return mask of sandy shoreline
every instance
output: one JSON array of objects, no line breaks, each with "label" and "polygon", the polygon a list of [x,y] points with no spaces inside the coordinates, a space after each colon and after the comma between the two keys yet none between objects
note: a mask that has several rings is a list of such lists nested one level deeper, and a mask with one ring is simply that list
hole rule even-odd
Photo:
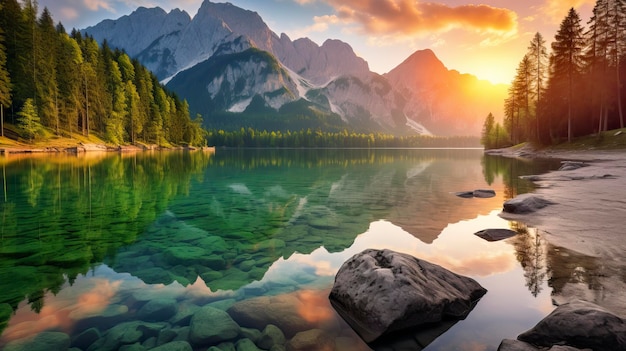
[{"label": "sandy shoreline", "polygon": [[580,265],[571,270],[578,271],[584,276],[585,263],[575,262],[589,259],[600,264],[596,272],[591,273],[593,284],[578,277],[558,277],[568,281],[560,291],[553,293],[553,300],[557,305],[575,299],[581,299],[593,302],[608,309],[621,316],[626,317],[626,259],[626,150],[602,151],[598,150],[580,151],[565,151],[533,152],[504,150],[495,153],[510,157],[547,157],[575,161],[582,161],[588,166],[568,171],[555,171],[532,177],[533,181],[539,186],[535,193],[539,196],[556,203],[531,214],[520,215],[500,214],[504,218],[521,222],[538,229],[541,234],[551,245],[580,253],[582,258],[576,259],[569,258],[572,265]]}]

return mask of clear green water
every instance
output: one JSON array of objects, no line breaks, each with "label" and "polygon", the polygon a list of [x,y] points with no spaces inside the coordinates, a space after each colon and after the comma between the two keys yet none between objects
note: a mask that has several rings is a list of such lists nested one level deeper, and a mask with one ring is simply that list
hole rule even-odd
[{"label": "clear green water", "polygon": [[[0,160],[3,184],[0,200],[0,347],[15,345],[50,330],[68,335],[72,346],[86,350],[119,349],[131,345],[136,349],[149,349],[170,340],[189,340],[190,320],[201,307],[209,305],[230,312],[244,331],[223,341],[243,348],[242,338],[255,339],[268,323],[278,326],[289,339],[301,331],[317,330],[319,349],[370,350],[335,313],[327,299],[336,272],[347,258],[367,248],[386,248],[406,252],[477,280],[489,291],[465,320],[459,322],[429,344],[426,350],[496,350],[502,338],[514,338],[551,312],[551,272],[563,267],[549,267],[559,260],[548,259],[554,250],[535,230],[498,218],[503,201],[518,193],[530,191],[530,185],[517,176],[542,172],[556,165],[549,162],[528,162],[484,156],[481,150],[219,150],[215,153],[187,152],[91,155],[85,156],[4,157]],[[472,234],[485,228],[514,228],[521,234],[502,242],[486,242]],[[453,193],[482,188],[494,189],[498,195],[490,199],[462,199]],[[191,343],[195,350],[206,350],[212,343]],[[138,331],[120,336],[119,329]]]}]

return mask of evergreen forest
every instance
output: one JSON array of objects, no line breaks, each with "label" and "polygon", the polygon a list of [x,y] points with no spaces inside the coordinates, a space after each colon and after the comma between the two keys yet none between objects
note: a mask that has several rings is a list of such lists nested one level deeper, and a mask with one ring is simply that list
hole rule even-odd
[{"label": "evergreen forest", "polygon": [[187,103],[165,89],[150,71],[122,51],[110,48],[105,41],[101,46],[92,37],[84,36],[74,28],[69,35],[61,23],[56,24],[47,8],[39,11],[37,1],[0,0],[0,73],[1,135],[29,142],[39,138],[60,137],[69,137],[77,133],[88,136],[92,133],[107,142],[115,145],[142,143],[163,145],[205,145],[205,132],[201,129],[202,120],[199,116],[191,119]]},{"label": "evergreen forest", "polygon": [[626,95],[623,83],[626,79],[626,0],[597,0],[592,15],[585,28],[577,11],[572,7],[563,19],[551,45],[550,54],[546,46],[546,39],[537,32],[529,44],[527,52],[519,63],[504,106],[503,126],[496,122],[493,115],[488,115],[483,126],[482,141],[486,148],[497,148],[528,141],[546,145],[569,141],[576,137],[594,134],[613,129],[624,128],[624,107]]},{"label": "evergreen forest", "polygon": [[324,148],[446,148],[450,147],[467,148],[480,147],[480,141],[478,137],[467,136],[451,137],[443,137],[416,135],[408,136],[399,136],[382,133],[361,133],[345,130],[338,132],[328,132],[308,129],[297,131],[269,131],[243,127],[238,130],[231,131],[219,130],[208,130],[207,137],[209,145],[228,147],[268,147],[301,148],[313,147]]}]

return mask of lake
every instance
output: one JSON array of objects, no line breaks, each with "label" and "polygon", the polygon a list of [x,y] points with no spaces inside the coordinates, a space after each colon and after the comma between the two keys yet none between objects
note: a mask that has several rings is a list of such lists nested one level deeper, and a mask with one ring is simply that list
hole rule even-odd
[{"label": "lake", "polygon": [[[190,340],[197,351],[220,344],[221,350],[250,349],[253,340],[269,349],[268,336],[277,330],[299,345],[314,343],[324,350],[366,350],[370,349],[333,310],[327,298],[337,270],[346,259],[368,248],[386,248],[410,254],[473,278],[489,291],[466,318],[421,342],[426,350],[496,350],[502,338],[512,338],[535,325],[554,308],[551,299],[564,277],[591,273],[579,269],[586,259],[549,244],[538,230],[501,219],[498,215],[505,200],[534,188],[519,175],[537,174],[558,167],[558,161],[524,161],[483,155],[482,150],[465,149],[285,150],[218,149],[215,154],[199,151],[26,156],[14,155],[1,157],[3,187],[0,208],[0,347],[15,349],[37,335],[49,345],[68,345],[83,350],[149,349],[168,342]],[[482,240],[473,233],[488,228],[513,228],[518,235],[496,243]],[[221,324],[199,319],[209,305],[220,319],[228,310],[237,323],[235,335]],[[476,189],[495,189],[494,198],[460,198],[454,193]],[[200,336],[189,326],[194,320],[218,331],[210,337]],[[381,349],[400,348],[396,345],[376,345]]]}]

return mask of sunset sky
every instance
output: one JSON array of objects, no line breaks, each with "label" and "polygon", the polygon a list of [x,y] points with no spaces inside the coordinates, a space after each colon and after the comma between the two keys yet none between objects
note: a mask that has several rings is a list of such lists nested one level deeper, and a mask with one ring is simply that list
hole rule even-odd
[{"label": "sunset sky", "polygon": [[[382,74],[388,72],[417,50],[430,48],[449,69],[455,69],[463,73],[470,73],[497,83],[510,83],[534,33],[541,32],[547,41],[548,48],[560,23],[570,7],[577,8],[585,25],[596,0],[486,0],[479,2],[456,0],[423,1],[415,0],[230,0],[235,5],[259,13],[272,30],[278,34],[285,32],[292,40],[306,36],[321,45],[326,39],[340,39],[350,44],[358,55],[368,61],[371,70]],[[167,11],[176,8],[185,9],[193,18],[203,0],[39,0],[39,8],[48,7],[56,21],[61,21],[69,31],[72,27],[81,29],[108,18],[114,19],[130,13],[139,6],[150,7],[158,6]]]}]

